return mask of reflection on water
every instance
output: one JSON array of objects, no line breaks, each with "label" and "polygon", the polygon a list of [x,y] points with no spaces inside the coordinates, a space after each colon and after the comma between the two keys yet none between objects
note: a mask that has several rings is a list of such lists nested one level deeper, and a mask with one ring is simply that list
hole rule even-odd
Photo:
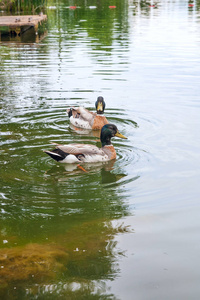
[{"label": "reflection on water", "polygon": [[[190,299],[188,289],[197,295],[198,285],[192,276],[198,273],[198,252],[199,243],[194,233],[198,232],[199,224],[187,226],[188,221],[193,222],[194,210],[198,212],[199,144],[197,138],[199,130],[199,22],[198,18],[199,4],[189,8],[187,1],[160,1],[155,8],[146,1],[115,1],[116,8],[111,9],[106,1],[79,1],[70,4],[63,1],[47,3],[48,35],[38,43],[25,41],[0,42],[0,108],[1,112],[0,159],[0,298],[11,299],[67,299],[133,299],[133,294],[139,299],[164,299],[173,298],[173,291],[167,288],[172,281],[182,283],[176,287],[176,295],[182,292],[182,299]],[[109,122],[116,124],[120,132],[127,136],[127,140],[112,139],[117,153],[117,160],[101,164],[84,164],[85,172],[75,166],[57,164],[42,153],[53,142],[64,144],[77,142],[94,144],[100,146],[98,131],[84,131],[71,126],[66,112],[67,107],[82,105],[94,112],[94,102],[100,94],[106,101],[105,115]],[[195,257],[193,264],[185,265],[188,257]],[[190,207],[190,218],[181,212]],[[159,254],[168,253],[168,261]],[[182,267],[184,272],[175,272]],[[69,5],[77,5],[71,10]],[[187,244],[187,250],[181,246]]]},{"label": "reflection on water", "polygon": [[10,46],[10,43],[22,43],[26,44],[37,43],[41,42],[47,35],[48,34],[47,30],[43,29],[39,30],[39,32],[35,33],[35,29],[32,27],[21,35],[20,36],[7,34],[1,35],[0,40],[0,42],[4,45]]}]

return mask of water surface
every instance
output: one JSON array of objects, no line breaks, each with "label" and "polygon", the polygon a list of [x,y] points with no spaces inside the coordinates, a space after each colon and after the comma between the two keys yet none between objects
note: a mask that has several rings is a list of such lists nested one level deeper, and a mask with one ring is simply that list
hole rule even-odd
[{"label": "water surface", "polygon": [[[47,3],[48,33],[40,42],[23,40],[10,41],[2,40],[0,46],[0,105],[1,109],[0,190],[1,205],[0,210],[0,282],[1,286],[0,293],[2,299],[153,299],[197,299],[200,291],[199,284],[200,268],[199,257],[200,247],[199,234],[200,224],[198,215],[199,203],[199,183],[200,173],[199,140],[200,120],[199,116],[200,48],[199,2],[195,2],[193,7],[188,7],[188,1],[159,1],[158,7],[150,7],[146,2],[115,1],[116,8],[109,8],[107,1],[95,2],[86,1]],[[100,145],[98,132],[82,132],[71,127],[66,112],[67,107],[82,105],[94,111],[94,104],[99,94],[104,97],[106,104],[105,115],[110,122],[115,123],[128,140],[112,139],[117,153],[117,160],[105,164],[85,165],[86,173],[75,166],[60,165],[50,159],[42,150],[52,148],[51,142],[63,143],[78,142]],[[76,9],[69,9],[76,3]]]}]

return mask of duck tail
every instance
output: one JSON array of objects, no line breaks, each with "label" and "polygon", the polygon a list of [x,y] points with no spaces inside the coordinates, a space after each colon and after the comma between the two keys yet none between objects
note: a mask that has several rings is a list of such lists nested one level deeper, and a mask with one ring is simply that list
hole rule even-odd
[{"label": "duck tail", "polygon": [[69,118],[73,115],[72,110],[72,108],[68,109],[67,108],[67,113]]},{"label": "duck tail", "polygon": [[73,117],[74,118],[79,118],[80,117],[80,113],[79,108],[75,109],[76,108],[69,108],[68,110],[67,108],[67,112],[69,119],[72,115]]},{"label": "duck tail", "polygon": [[65,157],[62,156],[58,153],[53,151],[49,151],[45,150],[44,152],[50,156],[52,158],[57,161],[62,161]]}]

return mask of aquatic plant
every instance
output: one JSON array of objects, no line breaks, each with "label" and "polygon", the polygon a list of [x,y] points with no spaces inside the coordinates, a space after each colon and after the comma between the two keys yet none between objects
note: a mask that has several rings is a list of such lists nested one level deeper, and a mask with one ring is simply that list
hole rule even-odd
[{"label": "aquatic plant", "polygon": [[0,0],[0,9],[3,10],[12,10],[12,8],[13,4],[17,1],[15,0]]},{"label": "aquatic plant", "polygon": [[22,247],[5,248],[0,250],[0,262],[1,270],[0,285],[8,283],[12,281],[16,282],[21,281],[31,280],[33,282],[38,282],[45,281],[50,278],[54,278],[57,272],[62,270],[64,265],[67,261],[68,255],[65,250],[61,247],[52,245],[28,244],[26,246]]},{"label": "aquatic plant", "polygon": [[31,12],[33,13],[37,11],[37,10],[41,11],[44,6],[46,6],[46,0],[0,0],[0,9],[5,11],[18,12]]},{"label": "aquatic plant", "polygon": [[[94,221],[86,222],[74,227],[69,231],[55,238],[47,244],[30,243],[23,246],[18,246],[10,248],[4,248],[0,249],[0,298],[6,297],[8,291],[12,291],[16,288],[17,292],[24,293],[28,292],[31,294],[38,293],[38,289],[43,293],[48,294],[48,286],[55,294],[60,288],[65,295],[72,292],[76,284],[76,292],[87,291],[94,291],[96,288],[94,281],[90,281],[91,277],[97,281],[107,278],[112,280],[116,276],[118,267],[115,256],[124,254],[116,248],[116,243],[113,239],[116,233],[129,232],[129,229],[124,224],[113,226],[112,222],[105,222],[105,220]],[[64,283],[61,282],[65,278]]]}]

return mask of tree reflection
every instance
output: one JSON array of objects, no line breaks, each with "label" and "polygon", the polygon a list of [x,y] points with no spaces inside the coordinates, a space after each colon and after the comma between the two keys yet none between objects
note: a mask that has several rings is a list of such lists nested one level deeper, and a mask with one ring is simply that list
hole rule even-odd
[{"label": "tree reflection", "polygon": [[[114,239],[115,235],[128,232],[127,228],[120,225],[114,227],[112,221],[117,220],[130,214],[128,202],[124,192],[126,188],[124,184],[127,174],[123,165],[117,169],[114,161],[97,165],[84,165],[87,173],[73,166],[56,165],[43,156],[42,147],[51,140],[62,139],[73,141],[79,139],[70,132],[59,131],[58,126],[54,126],[56,121],[55,113],[50,105],[52,98],[47,100],[41,87],[47,85],[50,70],[48,66],[51,53],[48,53],[51,43],[47,41],[42,48],[34,48],[34,58],[27,52],[26,61],[21,63],[24,51],[23,47],[16,53],[15,48],[10,48],[0,66],[4,69],[1,85],[5,88],[0,95],[6,99],[0,103],[6,106],[3,122],[4,137],[1,137],[2,148],[0,165],[1,185],[1,200],[0,237],[3,242],[0,251],[0,298],[19,299],[27,297],[41,299],[55,299],[58,294],[65,299],[115,299],[114,295],[109,294],[108,287],[102,280],[113,280],[119,272],[117,263],[121,251],[117,249]],[[66,46],[74,51],[73,40],[81,40],[81,33],[86,32],[97,60],[104,59],[105,55],[111,55],[113,41],[117,41],[123,47],[127,48],[127,36],[129,28],[127,14],[127,3],[115,0],[116,10],[109,10],[107,1],[77,1],[76,5],[81,7],[72,11],[68,9],[65,1],[59,1],[59,10],[48,10],[48,19],[50,32],[55,29],[58,40],[58,52],[62,54],[63,40],[67,41]],[[43,77],[37,76],[38,84],[32,86],[35,77],[29,72],[30,81],[24,80],[31,65],[36,71],[43,70]],[[18,91],[19,81],[28,86],[26,106],[19,101],[24,100],[25,89]],[[100,136],[80,133],[80,139],[98,140]],[[116,34],[114,29],[117,25],[120,29],[120,34]],[[37,90],[34,96],[30,97],[33,89]],[[38,62],[34,65],[29,64],[29,60]],[[97,7],[93,10],[89,9],[90,4]],[[95,50],[104,49],[101,53],[102,57]],[[34,110],[27,109],[34,103]],[[18,70],[18,78],[13,70]],[[49,1],[48,5],[56,5]],[[12,62],[7,66],[6,61]],[[47,56],[47,63],[43,60]],[[43,96],[44,102],[39,100]],[[62,64],[62,55],[59,63]],[[42,56],[37,56],[40,51]]]}]

